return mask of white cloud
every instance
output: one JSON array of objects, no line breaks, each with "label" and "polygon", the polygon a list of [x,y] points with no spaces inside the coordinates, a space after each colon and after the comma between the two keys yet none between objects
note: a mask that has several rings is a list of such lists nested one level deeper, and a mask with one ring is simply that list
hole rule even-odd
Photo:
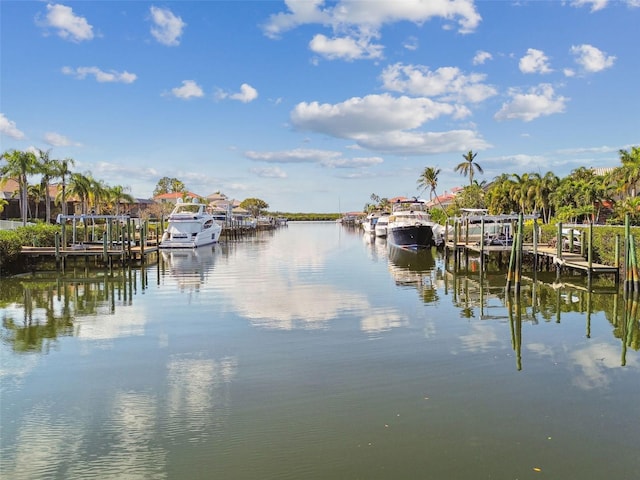
[{"label": "white cloud", "polygon": [[413,36],[411,36],[403,43],[403,47],[408,50],[413,51],[417,50],[419,43],[417,38]]},{"label": "white cloud", "polygon": [[118,72],[114,70],[107,72],[103,71],[97,67],[79,67],[75,69],[66,66],[62,68],[62,73],[66,75],[70,75],[74,76],[78,79],[84,79],[89,75],[93,75],[97,81],[102,83],[106,82],[133,83],[137,79],[137,75],[126,71],[122,72]]},{"label": "white cloud", "polygon": [[[288,164],[299,163],[316,163],[325,167],[332,168],[362,168],[380,164],[385,161],[379,157],[366,157],[344,158],[340,152],[324,150],[304,149],[294,149],[285,151],[263,152],[249,151],[245,152],[245,156],[250,159],[256,161],[261,161],[269,163],[284,163]],[[252,169],[251,172],[258,173],[259,169]],[[274,175],[261,175],[264,176],[276,176]],[[281,170],[277,169],[278,173]]]},{"label": "white cloud", "polygon": [[442,67],[432,72],[428,67],[423,66],[405,65],[398,63],[385,68],[381,76],[384,88],[388,90],[429,97],[435,97],[442,96],[444,100],[456,100],[462,102],[477,103],[497,94],[496,88],[481,83],[487,76],[483,74],[475,74],[465,75],[456,67]]},{"label": "white cloud", "polygon": [[[404,0],[400,2],[364,2],[356,0],[341,0],[334,4],[326,5],[324,0],[285,0],[288,11],[272,15],[264,26],[264,32],[268,37],[276,38],[287,31],[306,24],[316,24],[331,28],[334,33],[351,32],[349,36],[356,38],[376,37],[382,25],[405,21],[422,24],[433,18],[440,18],[446,21],[448,26],[453,22],[457,22],[459,33],[469,33],[475,30],[481,19],[472,0],[440,1]],[[334,56],[333,58],[345,58],[342,56]]]},{"label": "white cloud", "polygon": [[80,146],[80,144],[73,142],[66,137],[60,134],[53,132],[47,132],[44,136],[44,140],[47,144],[55,147],[68,146]]},{"label": "white cloud", "polygon": [[426,123],[443,115],[451,115],[456,119],[469,114],[468,110],[464,107],[434,101],[427,98],[394,97],[388,94],[372,95],[361,98],[355,97],[338,104],[322,104],[315,102],[298,104],[291,113],[292,125],[301,130],[307,130],[335,137],[353,140],[361,147],[376,151],[404,154],[424,154],[457,151],[468,148],[479,150],[487,148],[488,144],[472,130],[459,130],[448,132],[423,132],[415,131]]},{"label": "white cloud", "polygon": [[572,54],[576,57],[575,61],[582,67],[584,71],[589,73],[598,72],[606,69],[612,67],[616,59],[616,56],[608,56],[603,52],[594,46],[586,44],[576,46],[572,46],[570,50]]},{"label": "white cloud", "polygon": [[556,95],[552,86],[548,84],[541,84],[536,87],[532,87],[527,93],[523,93],[516,89],[511,89],[509,93],[511,100],[503,104],[501,110],[494,115],[495,120],[522,120],[526,122],[533,120],[539,117],[564,112],[568,98]]},{"label": "white cloud", "polygon": [[258,93],[256,89],[249,85],[245,83],[240,86],[240,92],[233,94],[229,95],[229,98],[240,101],[244,103],[248,103],[254,100],[258,97]]},{"label": "white cloud", "polygon": [[316,34],[309,44],[310,49],[315,53],[329,59],[341,59],[349,61],[357,59],[370,59],[381,58],[383,47],[378,44],[374,44],[370,43],[370,38],[366,37],[352,38],[354,37],[335,37],[330,39],[323,34]]},{"label": "white cloud", "polygon": [[519,67],[522,73],[538,73],[542,74],[549,73],[553,71],[549,66],[548,61],[548,57],[540,50],[529,48],[526,55],[521,58],[519,62]]},{"label": "white cloud", "polygon": [[363,134],[357,140],[362,147],[377,151],[398,155],[424,155],[473,150],[484,150],[492,146],[473,130],[454,130],[443,132],[421,132],[396,130],[377,134]]},{"label": "white cloud", "polygon": [[281,168],[277,167],[264,167],[262,168],[251,168],[250,171],[260,177],[265,178],[287,178],[287,174]]},{"label": "white cloud", "polygon": [[417,128],[426,122],[437,118],[443,115],[451,115],[456,113],[455,107],[446,103],[436,102],[427,98],[394,97],[388,94],[354,97],[338,104],[321,104],[317,102],[303,102],[298,104],[291,113],[291,119],[294,126],[302,130],[309,130],[331,135],[340,138],[357,138],[360,134]]},{"label": "white cloud", "polygon": [[491,53],[484,51],[479,50],[481,51],[477,51],[473,59],[472,63],[475,65],[479,65],[483,64],[488,60],[494,59]]},{"label": "white cloud", "polygon": [[[571,5],[575,7],[591,6],[591,12],[595,12],[603,9],[608,6],[611,0],[572,0]],[[640,7],[640,0],[621,0],[621,2],[615,2],[618,3],[626,3],[629,8],[635,8]]]},{"label": "white cloud", "polygon": [[173,14],[172,11],[167,8],[162,8],[151,6],[150,9],[151,18],[154,24],[151,29],[152,36],[161,44],[169,46],[175,46],[179,45],[182,33],[187,24],[179,17]]},{"label": "white cloud", "polygon": [[245,152],[245,156],[252,160],[261,161],[269,163],[322,163],[341,158],[342,153],[337,151],[306,149],[294,149],[292,150],[270,152],[263,152],[249,151]]},{"label": "white cloud", "polygon": [[195,81],[191,80],[184,80],[181,87],[176,87],[171,90],[171,92],[175,97],[183,99],[196,98],[203,97],[204,93],[202,89]]},{"label": "white cloud", "polygon": [[355,157],[357,158],[346,159],[348,158],[333,159],[323,162],[322,161],[322,165],[327,167],[334,168],[356,168],[367,167],[381,164],[385,161],[380,157]]},{"label": "white cloud", "polygon": [[16,140],[20,140],[25,139],[25,134],[17,128],[15,123],[7,118],[4,114],[0,113],[0,134],[5,135],[12,138]]},{"label": "white cloud", "polygon": [[572,0],[571,5],[576,7],[591,6],[591,13],[602,9],[606,7],[610,0]]},{"label": "white cloud", "polygon": [[57,29],[57,34],[62,38],[77,42],[94,39],[93,28],[84,17],[78,16],[74,14],[72,8],[67,6],[56,4],[47,4],[47,14],[43,20],[36,16],[36,23],[45,27],[51,27]]}]

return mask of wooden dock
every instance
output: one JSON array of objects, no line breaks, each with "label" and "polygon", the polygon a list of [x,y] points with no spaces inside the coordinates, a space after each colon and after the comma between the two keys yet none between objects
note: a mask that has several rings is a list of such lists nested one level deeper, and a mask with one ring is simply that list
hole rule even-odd
[{"label": "wooden dock", "polygon": [[77,246],[56,249],[55,247],[34,247],[22,246],[21,254],[29,258],[42,257],[53,257],[64,269],[64,265],[71,257],[75,261],[85,258],[85,262],[92,260],[96,263],[101,263],[106,265],[134,263],[138,262],[145,263],[148,255],[158,252],[158,247],[155,245],[138,246],[111,248],[106,249],[102,246],[96,245],[75,245]]},{"label": "wooden dock", "polygon": [[[566,251],[562,251],[560,257],[556,247],[544,246],[538,245],[535,249],[533,244],[523,244],[523,253],[533,257],[534,261],[537,265],[541,265],[554,266],[559,273],[561,270],[576,271],[585,274],[589,277],[601,274],[615,274],[616,284],[619,280],[620,270],[618,267],[594,262],[589,262],[582,254]],[[503,255],[508,258],[512,248],[512,245],[481,245],[477,242],[465,243],[448,241],[446,245],[447,249],[452,251],[456,254],[473,252],[475,254],[488,256],[494,254]]]}]

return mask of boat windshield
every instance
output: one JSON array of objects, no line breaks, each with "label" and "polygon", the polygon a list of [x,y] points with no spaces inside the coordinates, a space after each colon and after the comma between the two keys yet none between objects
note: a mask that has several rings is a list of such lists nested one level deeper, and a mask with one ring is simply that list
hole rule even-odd
[{"label": "boat windshield", "polygon": [[173,213],[177,214],[184,213],[199,213],[199,211],[201,207],[201,205],[189,204],[183,204],[176,206]]}]

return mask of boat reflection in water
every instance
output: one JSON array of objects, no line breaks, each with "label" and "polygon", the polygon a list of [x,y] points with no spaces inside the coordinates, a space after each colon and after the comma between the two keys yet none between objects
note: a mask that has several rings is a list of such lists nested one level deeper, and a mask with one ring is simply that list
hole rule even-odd
[{"label": "boat reflection in water", "polygon": [[173,249],[161,251],[163,269],[168,269],[168,273],[175,281],[181,290],[199,290],[200,286],[205,283],[207,277],[213,269],[215,263],[215,259],[220,250],[220,244],[215,244],[189,249]]},{"label": "boat reflection in water", "polygon": [[388,247],[389,270],[395,281],[396,285],[401,286],[415,286],[419,291],[421,296],[426,303],[430,303],[438,300],[436,262],[433,249],[429,248],[414,251],[390,245]]}]

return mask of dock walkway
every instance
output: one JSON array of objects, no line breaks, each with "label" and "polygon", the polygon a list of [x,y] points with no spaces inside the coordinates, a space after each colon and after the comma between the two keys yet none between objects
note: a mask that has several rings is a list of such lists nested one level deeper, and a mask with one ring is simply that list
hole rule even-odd
[{"label": "dock walkway", "polygon": [[[618,267],[594,262],[589,263],[582,254],[562,251],[560,257],[558,257],[557,247],[543,246],[539,245],[534,249],[533,244],[523,244],[523,253],[536,257],[536,261],[552,263],[559,269],[564,269],[578,271],[586,274],[589,276],[600,274],[614,274],[618,282],[620,269]],[[448,241],[446,245],[447,249],[460,252],[472,252],[485,255],[496,254],[504,254],[509,255],[512,249],[512,245],[481,245],[477,242],[465,243]]]}]

